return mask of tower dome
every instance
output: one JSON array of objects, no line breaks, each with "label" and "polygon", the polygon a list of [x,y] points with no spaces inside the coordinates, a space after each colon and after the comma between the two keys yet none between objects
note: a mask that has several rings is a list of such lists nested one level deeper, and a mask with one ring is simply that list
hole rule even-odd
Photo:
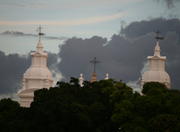
[{"label": "tower dome", "polygon": [[170,78],[168,74],[165,70],[165,64],[166,58],[165,56],[161,56],[160,53],[160,49],[159,42],[158,39],[154,50],[154,56],[149,56],[147,57],[148,61],[148,69],[147,71],[143,73],[141,80],[141,87],[143,87],[143,85],[147,82],[159,82],[165,84],[167,88],[170,88]]},{"label": "tower dome", "polygon": [[50,71],[47,66],[47,61],[48,55],[47,53],[43,51],[43,46],[40,39],[42,34],[41,31],[41,26],[40,28],[39,37],[39,41],[36,47],[36,51],[32,53],[31,54],[32,58],[32,62],[31,65],[26,71],[23,76],[22,84],[22,88],[18,93],[18,94],[20,98],[20,105],[24,107],[29,107],[32,101],[33,101],[34,95],[34,91],[40,89],[44,88],[48,88],[52,86],[53,82],[52,77],[52,75]]}]

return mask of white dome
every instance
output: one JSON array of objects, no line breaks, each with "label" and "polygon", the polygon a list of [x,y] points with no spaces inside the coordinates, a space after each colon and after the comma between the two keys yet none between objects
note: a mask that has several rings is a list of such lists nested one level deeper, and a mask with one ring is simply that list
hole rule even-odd
[{"label": "white dome", "polygon": [[170,78],[167,72],[163,71],[146,71],[142,76],[142,82],[145,82],[143,83],[148,82],[162,82],[160,83],[168,84],[169,86],[170,82]]},{"label": "white dome", "polygon": [[27,78],[32,78],[47,79],[52,79],[52,75],[48,68],[46,67],[31,67],[28,69],[27,70],[24,74],[24,77]]}]

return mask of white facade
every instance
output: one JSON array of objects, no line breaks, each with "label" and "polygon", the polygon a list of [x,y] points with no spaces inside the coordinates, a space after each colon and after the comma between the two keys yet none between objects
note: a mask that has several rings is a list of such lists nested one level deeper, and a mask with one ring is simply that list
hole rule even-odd
[{"label": "white facade", "polygon": [[161,56],[160,54],[160,50],[159,41],[157,41],[154,51],[154,56],[149,56],[147,57],[148,61],[148,69],[147,71],[143,73],[141,80],[141,87],[143,87],[143,85],[147,82],[159,82],[164,84],[169,88],[171,87],[170,78],[168,74],[165,70],[165,64],[166,58],[165,56]]},{"label": "white facade", "polygon": [[20,105],[24,107],[30,107],[31,102],[33,101],[34,95],[34,91],[40,89],[44,88],[48,88],[52,86],[53,82],[52,77],[52,75],[47,66],[47,61],[48,55],[47,53],[43,51],[43,46],[41,42],[39,41],[37,45],[36,50],[35,52],[31,53],[32,58],[32,62],[31,66],[27,69],[23,76],[22,84],[22,88],[18,93],[19,98],[20,96]]}]

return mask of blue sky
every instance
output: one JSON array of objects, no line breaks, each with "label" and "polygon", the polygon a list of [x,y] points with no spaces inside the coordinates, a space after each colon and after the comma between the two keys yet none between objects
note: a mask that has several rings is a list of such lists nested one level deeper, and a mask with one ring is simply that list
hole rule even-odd
[{"label": "blue sky", "polygon": [[28,33],[33,33],[38,25],[41,24],[44,28],[44,30],[47,34],[57,36],[65,36],[69,37],[73,36],[86,37],[90,37],[94,35],[109,37],[120,30],[120,25],[121,21],[125,21],[127,24],[133,21],[139,21],[144,19],[148,19],[162,16],[166,17],[171,14],[176,15],[177,18],[180,15],[176,13],[180,4],[180,3],[176,3],[175,8],[167,9],[165,2],[155,2],[158,0],[35,0],[0,0],[0,31],[9,30],[16,30]]},{"label": "blue sky", "polygon": [[[122,21],[126,25],[134,21],[138,21],[150,19],[160,17],[173,17],[180,18],[180,14],[177,12],[180,12],[180,2],[176,2],[174,7],[169,9],[166,5],[165,0],[151,0],[0,0],[0,33],[7,30],[20,31],[26,33],[31,33],[35,34],[37,29],[38,25],[43,25],[43,31],[49,36],[58,36],[71,37],[75,36],[77,37],[88,38],[96,35],[109,38],[115,33],[119,33]],[[3,37],[0,37],[0,49],[8,53],[18,52],[19,53],[25,53],[30,49],[25,50],[21,47],[22,49],[15,49],[12,47],[9,47],[13,44],[10,42],[14,42],[16,46],[20,43],[22,43],[23,39],[15,41],[14,40],[10,41]],[[46,49],[55,52],[59,52],[57,47],[60,42],[56,41],[51,42],[53,46],[50,46]],[[37,39],[31,38],[29,42],[24,43],[34,43]]]}]

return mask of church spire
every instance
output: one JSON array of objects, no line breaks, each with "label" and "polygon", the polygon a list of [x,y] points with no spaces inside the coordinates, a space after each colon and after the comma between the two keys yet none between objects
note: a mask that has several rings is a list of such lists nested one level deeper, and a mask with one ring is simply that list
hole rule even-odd
[{"label": "church spire", "polygon": [[164,38],[158,35],[161,33],[158,31],[156,33],[156,38],[155,36],[156,41],[156,45],[154,51],[154,56],[156,56],[160,57],[160,51],[159,40],[163,40]]},{"label": "church spire", "polygon": [[160,50],[159,41],[157,41],[156,44],[154,51],[154,56],[156,56],[160,57]]},{"label": "church spire", "polygon": [[38,36],[39,38],[38,43],[36,47],[37,52],[43,52],[43,46],[41,42],[41,37],[45,34],[41,32],[42,28],[40,25],[37,30],[38,32]]}]

